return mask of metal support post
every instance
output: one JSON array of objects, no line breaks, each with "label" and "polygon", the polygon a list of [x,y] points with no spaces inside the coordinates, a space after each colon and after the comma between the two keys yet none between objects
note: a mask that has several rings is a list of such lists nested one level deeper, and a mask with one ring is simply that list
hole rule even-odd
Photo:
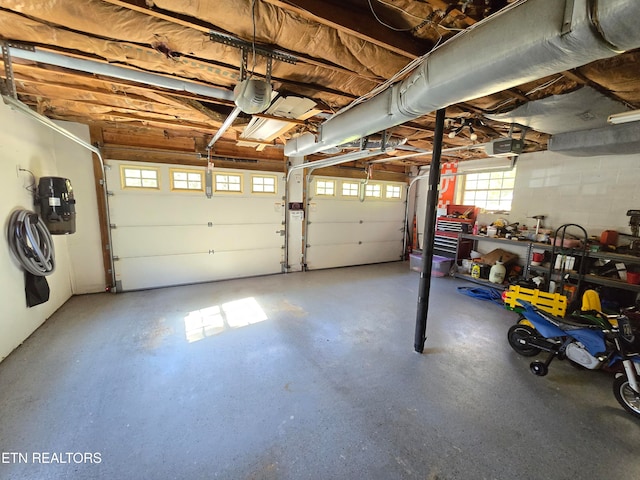
[{"label": "metal support post", "polygon": [[445,109],[439,109],[436,114],[436,122],[434,136],[433,153],[429,171],[429,187],[426,207],[422,251],[422,265],[418,295],[417,311],[415,331],[414,348],[416,352],[423,353],[426,336],[426,332],[433,254],[433,244],[435,235],[436,217],[440,179],[442,143],[445,117]]}]

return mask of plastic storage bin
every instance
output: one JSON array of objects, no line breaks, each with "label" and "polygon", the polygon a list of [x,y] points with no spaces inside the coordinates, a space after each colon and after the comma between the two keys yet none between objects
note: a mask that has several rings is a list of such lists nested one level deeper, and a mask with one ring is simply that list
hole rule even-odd
[{"label": "plastic storage bin", "polygon": [[[449,275],[452,260],[453,259],[436,255],[433,255],[431,276],[436,277],[441,277]],[[410,269],[415,271],[422,272],[422,253],[410,253]]]}]

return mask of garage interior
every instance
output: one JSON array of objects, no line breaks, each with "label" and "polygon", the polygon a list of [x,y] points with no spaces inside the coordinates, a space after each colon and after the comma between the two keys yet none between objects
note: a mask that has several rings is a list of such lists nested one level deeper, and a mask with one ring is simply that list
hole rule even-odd
[{"label": "garage interior", "polygon": [[[593,278],[580,270],[579,285],[593,285],[607,304],[636,305],[640,287],[630,281],[640,268],[638,233],[640,162],[640,35],[636,26],[640,5],[634,0],[353,0],[338,2],[259,0],[110,0],[27,2],[0,0],[2,67],[0,194],[6,234],[0,250],[2,301],[0,348],[0,445],[2,478],[533,478],[638,478],[638,419],[623,410],[611,393],[612,371],[576,369],[568,362],[554,362],[543,379],[529,373],[529,360],[510,349],[506,333],[519,317],[499,303],[461,295],[471,288],[497,287],[463,272],[462,244],[486,256],[497,246],[518,256],[511,266],[522,276],[535,277],[531,254],[556,251],[537,244],[565,224],[583,228],[589,240],[607,238],[613,250],[588,251],[591,258],[625,260],[624,275]],[[11,250],[12,219],[16,211],[35,211],[40,179],[67,178],[72,186],[70,231],[51,232],[56,267],[33,280]],[[455,239],[453,253],[432,240],[448,205],[472,206],[474,217]],[[472,192],[468,179],[495,174],[512,182],[496,199]],[[418,356],[414,336],[426,296],[428,316],[424,351]],[[510,225],[529,236],[519,241],[491,238],[492,227],[511,236]],[[48,292],[26,300],[25,285],[45,279]],[[422,274],[410,267],[425,261]]]}]

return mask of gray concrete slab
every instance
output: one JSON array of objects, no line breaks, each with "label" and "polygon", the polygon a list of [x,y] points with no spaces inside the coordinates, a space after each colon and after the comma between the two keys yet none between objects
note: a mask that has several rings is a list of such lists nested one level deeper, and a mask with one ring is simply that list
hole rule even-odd
[{"label": "gray concrete slab", "polygon": [[517,316],[493,304],[459,294],[456,287],[472,285],[452,278],[433,279],[425,354],[412,351],[419,275],[409,270],[407,262],[255,278],[137,292],[74,297],[0,365],[0,478],[7,479],[457,479],[640,479],[640,422],[622,410],[613,398],[610,373],[577,370],[564,362],[553,362],[549,376],[540,379],[528,372],[529,360],[513,353],[506,340],[506,332]]}]

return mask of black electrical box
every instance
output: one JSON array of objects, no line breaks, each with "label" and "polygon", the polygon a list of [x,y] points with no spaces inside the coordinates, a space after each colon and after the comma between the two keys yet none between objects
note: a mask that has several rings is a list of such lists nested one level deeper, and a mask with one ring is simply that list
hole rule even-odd
[{"label": "black electrical box", "polygon": [[38,184],[37,199],[41,217],[51,234],[73,234],[76,230],[76,222],[75,201],[71,183],[69,179],[58,177],[41,177]]}]

